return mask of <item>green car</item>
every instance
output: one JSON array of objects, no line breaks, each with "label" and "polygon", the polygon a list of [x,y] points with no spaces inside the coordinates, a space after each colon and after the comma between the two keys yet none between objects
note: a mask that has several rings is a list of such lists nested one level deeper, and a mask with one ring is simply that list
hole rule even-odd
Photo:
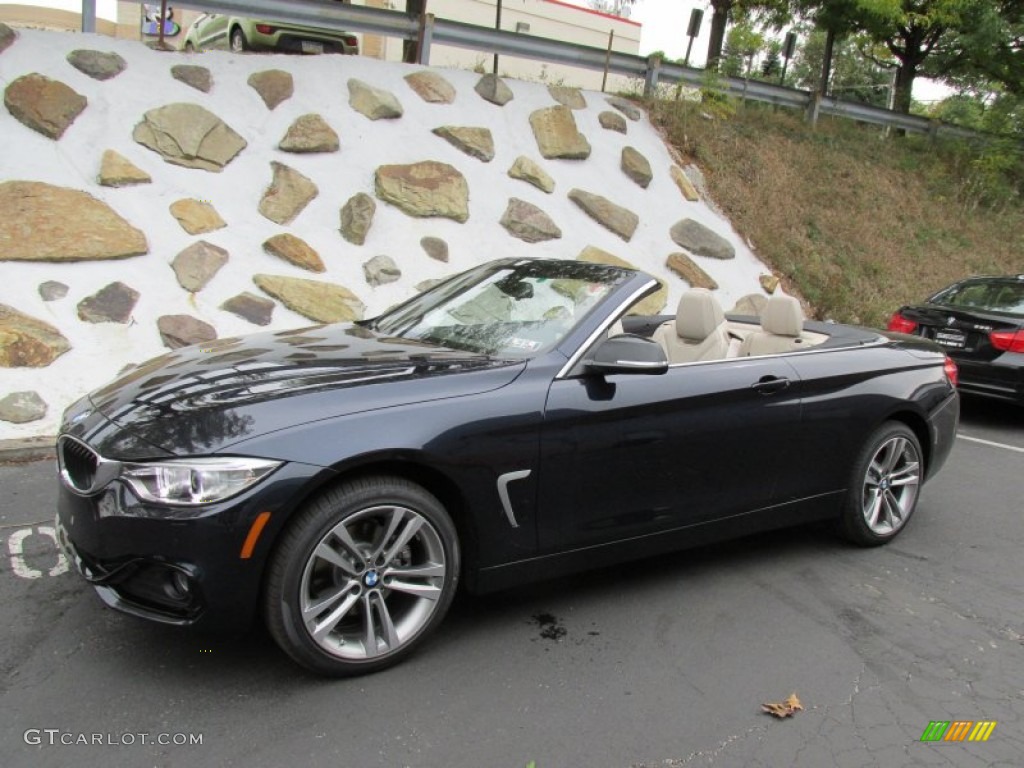
[{"label": "green car", "polygon": [[255,51],[282,51],[311,54],[325,53],[359,54],[358,40],[352,33],[275,22],[261,21],[232,16],[204,13],[194,21],[187,32],[184,47],[187,52],[201,51],[216,48],[229,49],[234,52]]}]

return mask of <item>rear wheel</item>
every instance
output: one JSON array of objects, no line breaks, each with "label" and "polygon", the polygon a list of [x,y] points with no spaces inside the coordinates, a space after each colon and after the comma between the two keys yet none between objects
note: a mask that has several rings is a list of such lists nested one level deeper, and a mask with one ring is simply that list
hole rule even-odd
[{"label": "rear wheel", "polygon": [[239,27],[235,27],[232,31],[230,37],[230,47],[233,52],[238,53],[245,52],[249,47],[243,31]]},{"label": "rear wheel", "polygon": [[458,579],[460,554],[455,528],[440,502],[421,487],[399,477],[373,477],[345,483],[313,501],[286,531],[270,565],[265,600],[266,623],[276,642],[298,663],[320,674],[345,676],[375,671],[403,660],[441,622],[453,598]]},{"label": "rear wheel", "polygon": [[186,53],[195,53],[195,48],[194,44],[190,41],[186,41],[184,48]]},{"label": "rear wheel", "polygon": [[880,427],[865,444],[855,465],[849,487],[848,495],[840,521],[840,532],[849,540],[863,546],[874,546],[886,543],[897,536],[915,511],[924,469],[919,441],[913,431],[901,422],[888,422]]}]

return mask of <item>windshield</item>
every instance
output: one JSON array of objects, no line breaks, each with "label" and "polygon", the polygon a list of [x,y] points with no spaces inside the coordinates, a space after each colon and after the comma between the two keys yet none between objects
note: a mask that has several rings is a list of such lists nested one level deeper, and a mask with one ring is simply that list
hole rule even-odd
[{"label": "windshield", "polygon": [[1024,317],[1024,280],[1006,279],[981,279],[966,281],[950,287],[932,297],[930,303],[951,307],[1003,313]]},{"label": "windshield", "polygon": [[583,262],[536,260],[504,261],[478,267],[448,281],[383,315],[372,324],[375,330],[388,335],[435,344],[450,348],[501,357],[518,358],[529,357],[555,347],[611,290],[632,276],[628,270]]}]

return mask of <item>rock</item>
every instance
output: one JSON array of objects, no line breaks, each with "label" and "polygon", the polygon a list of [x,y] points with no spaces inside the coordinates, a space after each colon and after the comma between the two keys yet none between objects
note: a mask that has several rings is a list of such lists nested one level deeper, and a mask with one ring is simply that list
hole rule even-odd
[{"label": "rock", "polygon": [[735,257],[735,249],[729,242],[705,226],[692,219],[683,219],[671,227],[670,234],[672,240],[693,254],[719,259],[731,259]]},{"label": "rock", "polygon": [[318,281],[265,274],[256,274],[253,279],[257,286],[266,293],[281,301],[286,307],[312,320],[325,323],[344,322],[361,319],[366,307],[352,292],[340,285]]},{"label": "rock", "polygon": [[338,151],[340,144],[338,135],[319,114],[305,114],[296,119],[292,124],[277,147],[283,151],[298,153],[321,153]]},{"label": "rock", "polygon": [[508,205],[500,221],[501,225],[512,235],[526,242],[531,243],[561,238],[562,232],[549,216],[540,208],[525,201],[515,198],[510,198]]},{"label": "rock", "polygon": [[77,306],[77,313],[80,320],[92,323],[112,322],[126,324],[129,320],[140,294],[129,286],[118,281],[109,284],[96,293],[80,301]]},{"label": "rock", "polygon": [[194,104],[175,103],[147,111],[133,131],[134,140],[160,154],[166,162],[186,167],[219,172],[247,146],[246,141],[218,117],[202,107]]},{"label": "rock", "polygon": [[280,104],[291,97],[294,92],[294,85],[292,75],[288,72],[277,69],[255,72],[248,78],[247,82],[261,97],[268,109],[273,110]]},{"label": "rock", "polygon": [[0,420],[19,424],[39,420],[45,416],[47,409],[47,405],[35,391],[22,391],[12,393],[0,399]]},{"label": "rock", "polygon": [[620,97],[611,96],[606,98],[606,102],[613,107],[621,112],[632,121],[639,121],[642,115],[642,111],[635,105],[631,102]]},{"label": "rock", "polygon": [[621,169],[626,175],[640,186],[646,189],[649,185],[652,179],[652,171],[649,161],[638,151],[634,148],[628,146],[623,148],[621,155]]},{"label": "rock", "polygon": [[43,301],[49,302],[63,298],[68,294],[69,287],[63,283],[56,281],[45,281],[38,286],[38,291]]},{"label": "rock", "polygon": [[171,67],[171,73],[172,77],[202,92],[207,93],[211,90],[213,82],[210,70],[203,66],[193,65],[179,64]]},{"label": "rock", "polygon": [[[657,278],[661,287],[652,294],[644,299],[630,310],[630,314],[643,315],[660,315],[666,304],[668,296],[668,289],[663,279]],[[599,248],[592,246],[588,246],[578,255],[577,260],[600,264],[623,267],[633,269],[639,269],[629,262]]]},{"label": "rock", "polygon": [[760,316],[767,301],[765,296],[758,294],[747,294],[739,299],[729,313],[734,314],[758,317]]},{"label": "rock", "polygon": [[610,130],[625,134],[627,133],[627,126],[625,118],[620,114],[608,111],[602,111],[598,117],[601,127]]},{"label": "rock", "polygon": [[384,255],[378,255],[363,264],[363,273],[368,284],[374,287],[384,284],[395,282],[401,278],[402,273],[391,257]]},{"label": "rock", "polygon": [[59,139],[87,105],[87,99],[62,82],[50,79],[36,72],[15,79],[4,91],[4,103],[11,115],[26,126],[52,139]]},{"label": "rock", "polygon": [[10,27],[3,23],[0,23],[0,54],[4,51],[13,43],[17,36],[15,32]]},{"label": "rock", "polygon": [[213,326],[189,315],[165,315],[158,318],[157,327],[161,338],[166,347],[175,349],[195,344],[210,342],[217,338],[217,333]]},{"label": "rock", "polygon": [[474,89],[483,99],[499,106],[503,106],[513,99],[514,95],[510,89],[501,78],[494,74],[484,74],[477,83]]},{"label": "rock", "polygon": [[700,196],[696,188],[682,169],[673,164],[669,169],[671,178],[675,183],[686,200],[696,202],[700,200]]},{"label": "rock", "polygon": [[0,367],[45,367],[72,347],[56,328],[43,321],[24,314],[7,305],[0,304]]},{"label": "rock", "polygon": [[590,155],[591,147],[588,141],[578,130],[572,112],[569,108],[561,105],[532,111],[529,119],[534,135],[542,156],[546,158],[585,159]]},{"label": "rock", "polygon": [[246,291],[239,294],[227,300],[220,305],[221,309],[228,311],[256,325],[265,326],[271,323],[273,310],[275,306],[274,302]]},{"label": "rock", "polygon": [[776,276],[772,274],[761,274],[759,277],[759,283],[764,291],[769,294],[774,294],[781,280]]},{"label": "rock", "polygon": [[587,103],[582,93],[579,88],[554,85],[548,85],[548,91],[552,98],[560,104],[572,109],[586,109]]},{"label": "rock", "polygon": [[449,248],[447,242],[440,238],[427,236],[420,240],[421,245],[429,257],[436,260],[447,263],[449,259]]},{"label": "rock", "polygon": [[443,138],[461,151],[484,162],[488,162],[494,158],[495,152],[493,138],[490,130],[486,128],[474,127],[443,126],[433,129],[432,133]]},{"label": "rock", "polygon": [[179,284],[186,290],[193,293],[202,290],[219,270],[226,264],[229,258],[229,254],[227,250],[205,241],[199,240],[178,253],[171,263]]},{"label": "rock", "polygon": [[325,271],[325,267],[317,251],[300,238],[291,234],[283,233],[271,237],[262,244],[265,251],[303,269],[314,272],[321,273]]},{"label": "rock", "polygon": [[314,183],[302,174],[286,165],[272,160],[273,179],[269,187],[265,190],[258,209],[261,214],[275,223],[283,225],[291,222],[318,193],[318,189]]},{"label": "rock", "polygon": [[152,179],[149,175],[137,167],[121,154],[111,149],[106,149],[102,155],[100,171],[98,177],[98,183],[103,186],[118,187],[138,184],[151,183]]},{"label": "rock", "polygon": [[186,198],[176,201],[170,205],[169,210],[186,232],[191,235],[207,233],[225,227],[226,223],[219,215],[215,208],[209,202]]},{"label": "rock", "polygon": [[66,58],[69,63],[80,71],[96,80],[104,81],[113,78],[122,72],[126,66],[125,60],[119,55],[115,53],[81,49],[70,52]]},{"label": "rock", "polygon": [[684,253],[677,252],[669,255],[667,259],[666,266],[672,271],[688,282],[692,288],[705,288],[709,290],[715,290],[719,287],[716,281],[712,278]]},{"label": "rock", "polygon": [[385,165],[378,167],[375,173],[375,190],[378,198],[394,205],[409,215],[417,217],[447,217],[459,222],[465,222],[469,216],[468,204],[469,190],[465,177],[451,165],[434,161],[425,161],[407,165]]},{"label": "rock", "polygon": [[349,104],[354,109],[372,120],[385,119],[395,119],[401,117],[403,113],[402,107],[395,96],[386,90],[375,88],[360,80],[352,78],[348,80],[349,98]]},{"label": "rock", "polygon": [[626,241],[630,240],[638,225],[639,219],[637,215],[631,211],[615,204],[601,196],[578,189],[574,189],[569,192],[569,198],[593,219]]},{"label": "rock", "polygon": [[451,104],[455,100],[456,93],[455,89],[447,80],[437,73],[428,70],[424,70],[419,72],[411,73],[404,78],[411,88],[426,102],[433,103]]},{"label": "rock", "polygon": [[123,258],[148,253],[145,234],[130,225],[103,202],[84,192],[32,181],[8,181],[0,184],[0,238],[0,261],[73,261]]},{"label": "rock", "polygon": [[347,241],[357,245],[363,245],[371,227],[376,208],[376,202],[370,196],[364,193],[358,193],[347,201],[340,211],[340,232]]},{"label": "rock", "polygon": [[547,193],[553,192],[555,185],[554,180],[535,162],[525,156],[519,156],[509,170],[508,175],[513,178],[525,181]]},{"label": "rock", "polygon": [[415,285],[414,288],[417,293],[422,293],[427,291],[439,284],[445,281],[443,278],[435,278],[433,279],[428,279],[420,282]]}]

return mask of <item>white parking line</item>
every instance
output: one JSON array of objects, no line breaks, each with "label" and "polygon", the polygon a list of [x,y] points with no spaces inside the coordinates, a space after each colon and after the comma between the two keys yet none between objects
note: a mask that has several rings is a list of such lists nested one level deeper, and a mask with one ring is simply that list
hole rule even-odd
[{"label": "white parking line", "polygon": [[962,434],[958,434],[957,438],[981,444],[1021,453],[1024,453],[1024,448],[977,438],[967,436]]}]

